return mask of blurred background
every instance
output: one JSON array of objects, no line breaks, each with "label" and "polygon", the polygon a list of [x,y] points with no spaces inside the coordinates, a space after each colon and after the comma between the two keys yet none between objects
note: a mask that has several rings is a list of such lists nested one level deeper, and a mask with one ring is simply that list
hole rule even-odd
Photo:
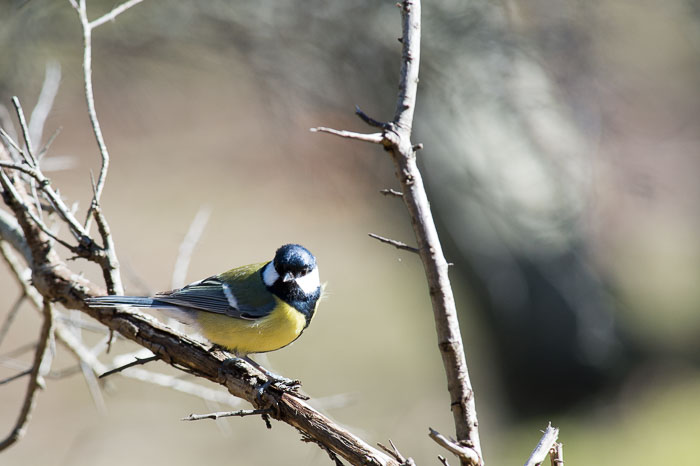
[{"label": "blurred background", "polygon": [[[488,464],[523,464],[549,420],[561,429],[566,462],[606,464],[694,464],[700,427],[700,244],[697,235],[700,219],[700,3],[694,0],[648,1],[441,0],[423,5],[422,69],[413,139],[426,147],[418,155],[449,262],[477,404],[484,451]],[[209,218],[185,278],[190,282],[237,265],[270,259],[279,244],[301,242],[317,256],[328,293],[313,324],[294,345],[260,360],[276,372],[301,379],[313,405],[372,444],[390,440],[420,464],[436,464],[443,451],[427,437],[428,426],[451,435],[453,426],[424,276],[418,258],[367,238],[368,231],[414,244],[410,223],[401,201],[379,195],[380,188],[397,188],[390,159],[377,147],[308,132],[314,125],[364,131],[368,130],[353,114],[355,104],[380,121],[393,116],[400,55],[400,14],[392,1],[146,2],[93,31],[93,67],[97,110],[113,160],[102,203],[110,221],[128,293],[143,294],[170,288],[179,247],[198,211],[209,209]],[[271,432],[256,418],[183,423],[180,417],[229,407],[118,375],[108,379],[95,402],[73,359],[59,346],[53,369],[64,376],[47,380],[24,440],[2,454],[2,465],[224,464],[328,464],[327,455],[284,424],[274,423]],[[62,128],[44,162],[48,174],[69,202],[78,202],[82,218],[91,196],[90,172],[99,170],[99,157],[86,113],[82,84],[82,39],[77,18],[68,1],[0,1],[0,103],[10,109],[10,96],[18,95],[28,114],[36,103],[46,73],[60,72],[60,88],[40,142]],[[32,358],[22,347],[36,340],[41,317],[25,305],[0,347],[0,379],[13,375]],[[25,378],[0,387],[0,436],[13,427],[27,382]],[[0,316],[4,317],[21,294],[5,265],[0,268]],[[115,1],[88,1],[91,19],[111,10]],[[99,282],[96,267],[74,260],[72,268]],[[145,368],[197,382],[157,362]],[[82,330],[86,340],[98,344],[105,335],[93,329]],[[136,351],[137,346],[120,340],[116,352]],[[15,120],[2,110],[3,128]]]}]

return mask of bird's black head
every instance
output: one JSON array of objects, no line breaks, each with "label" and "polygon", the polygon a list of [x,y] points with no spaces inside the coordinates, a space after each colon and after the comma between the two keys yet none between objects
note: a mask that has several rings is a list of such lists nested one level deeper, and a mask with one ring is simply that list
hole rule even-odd
[{"label": "bird's black head", "polygon": [[262,278],[268,289],[282,300],[292,306],[305,315],[308,324],[312,317],[321,292],[318,270],[315,257],[305,248],[296,244],[287,244],[278,249],[272,262],[268,263],[262,270]]},{"label": "bird's black head", "polygon": [[275,269],[283,281],[287,282],[297,278],[301,278],[315,269],[316,265],[316,258],[307,249],[302,246],[295,244],[288,244],[278,248],[273,262]]}]

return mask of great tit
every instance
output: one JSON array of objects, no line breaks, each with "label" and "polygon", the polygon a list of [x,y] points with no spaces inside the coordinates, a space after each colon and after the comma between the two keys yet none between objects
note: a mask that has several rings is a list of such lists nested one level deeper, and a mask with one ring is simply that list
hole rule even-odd
[{"label": "great tit", "polygon": [[180,289],[158,293],[153,297],[108,296],[86,299],[90,307],[110,307],[118,305],[164,310],[173,317],[187,324],[193,325],[212,343],[248,360],[247,354],[273,351],[288,345],[297,339],[309,324],[316,310],[321,293],[319,274],[315,257],[305,248],[296,244],[287,244],[278,249],[272,261],[238,267],[223,273],[190,284]]}]

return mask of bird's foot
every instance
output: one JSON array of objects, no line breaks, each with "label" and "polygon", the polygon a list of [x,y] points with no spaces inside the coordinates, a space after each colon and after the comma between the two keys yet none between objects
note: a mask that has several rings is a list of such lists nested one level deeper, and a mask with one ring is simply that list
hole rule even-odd
[{"label": "bird's foot", "polygon": [[259,387],[256,394],[256,398],[261,402],[265,392],[271,389],[282,393],[286,393],[295,397],[305,400],[309,399],[309,397],[299,392],[302,383],[299,380],[291,379],[268,372],[265,374],[269,379]]}]

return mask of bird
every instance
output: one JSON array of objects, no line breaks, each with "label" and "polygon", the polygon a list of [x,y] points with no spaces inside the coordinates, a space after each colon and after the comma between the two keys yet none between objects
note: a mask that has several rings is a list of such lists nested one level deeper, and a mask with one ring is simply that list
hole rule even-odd
[{"label": "bird", "polygon": [[247,356],[256,353],[263,353],[277,350],[294,342],[309,325],[317,309],[322,290],[316,258],[309,250],[298,244],[286,244],[277,249],[272,261],[241,266],[170,291],[160,292],[150,297],[120,296],[112,295],[85,299],[89,307],[106,307],[123,306],[162,310],[179,321],[193,326],[212,344],[248,361],[271,377],[280,377],[265,370]]}]

